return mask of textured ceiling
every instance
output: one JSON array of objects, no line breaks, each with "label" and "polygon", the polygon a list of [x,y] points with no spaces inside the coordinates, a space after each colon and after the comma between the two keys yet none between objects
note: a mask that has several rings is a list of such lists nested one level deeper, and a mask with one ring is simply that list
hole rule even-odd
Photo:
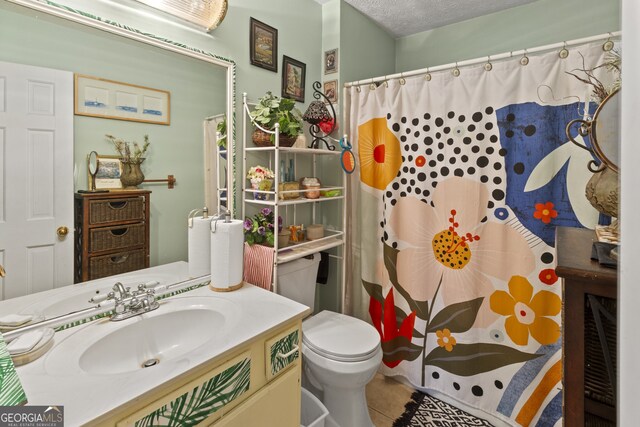
[{"label": "textured ceiling", "polygon": [[[395,37],[401,37],[413,34],[495,12],[535,1],[534,0],[391,0],[344,0],[377,23]],[[329,0],[315,0],[322,4]]]}]

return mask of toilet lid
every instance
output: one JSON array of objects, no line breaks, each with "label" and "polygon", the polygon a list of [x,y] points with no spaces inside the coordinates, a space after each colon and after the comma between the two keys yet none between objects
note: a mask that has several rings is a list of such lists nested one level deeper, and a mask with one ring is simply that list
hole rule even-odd
[{"label": "toilet lid", "polygon": [[334,360],[345,361],[356,361],[365,360],[380,347],[380,336],[374,327],[359,319],[330,311],[323,311],[303,322],[303,343],[316,353]]}]

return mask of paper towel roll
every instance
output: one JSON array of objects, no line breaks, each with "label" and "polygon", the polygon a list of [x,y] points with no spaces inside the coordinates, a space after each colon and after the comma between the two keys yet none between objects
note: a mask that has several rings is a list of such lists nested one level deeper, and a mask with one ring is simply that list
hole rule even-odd
[{"label": "paper towel roll", "polygon": [[189,277],[199,277],[211,274],[211,255],[210,232],[210,223],[212,218],[195,217],[189,219],[188,238],[188,251],[189,273]]},{"label": "paper towel roll", "polygon": [[239,220],[233,220],[227,223],[222,220],[218,220],[211,224],[210,245],[211,243],[211,287],[217,290],[230,290],[242,284],[243,270],[244,239],[243,230],[243,221]]}]

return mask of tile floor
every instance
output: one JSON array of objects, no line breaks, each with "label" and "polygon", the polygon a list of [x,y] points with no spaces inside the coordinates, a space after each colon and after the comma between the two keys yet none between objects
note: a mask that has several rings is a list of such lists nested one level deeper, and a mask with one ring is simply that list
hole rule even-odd
[{"label": "tile floor", "polygon": [[372,421],[376,427],[391,427],[394,421],[403,414],[405,405],[409,400],[414,390],[407,386],[398,382],[391,378],[385,378],[382,374],[377,373],[373,380],[366,386],[366,394],[369,411]]}]

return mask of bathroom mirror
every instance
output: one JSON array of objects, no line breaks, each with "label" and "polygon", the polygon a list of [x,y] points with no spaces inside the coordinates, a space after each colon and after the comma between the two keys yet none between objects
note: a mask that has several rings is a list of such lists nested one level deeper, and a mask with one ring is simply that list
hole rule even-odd
[{"label": "bathroom mirror", "polygon": [[596,155],[604,164],[615,172],[618,172],[619,158],[620,126],[620,106],[621,100],[620,91],[616,90],[606,98],[599,106],[592,121],[590,139]]},{"label": "bathroom mirror", "polygon": [[96,189],[95,184],[95,180],[98,167],[98,154],[95,150],[88,154],[87,162],[88,168],[88,173],[90,176],[89,186],[88,190],[93,191]]},{"label": "bathroom mirror", "polygon": [[[173,174],[177,181],[174,189],[168,189],[166,183],[143,183],[140,188],[151,191],[150,234],[151,266],[187,260],[187,216],[190,210],[204,206],[206,200],[214,204],[209,211],[216,211],[216,174],[227,173],[217,181],[233,183],[234,134],[227,135],[227,150],[232,154],[214,158],[204,167],[205,140],[213,148],[208,155],[219,156],[215,149],[216,141],[207,140],[206,124],[213,116],[226,118],[228,129],[234,129],[234,97],[235,63],[209,52],[189,47],[178,40],[170,41],[133,28],[127,21],[121,24],[72,9],[66,0],[54,3],[34,0],[10,0],[0,2],[0,62],[60,70],[73,74],[83,74],[168,91],[171,95],[171,124],[163,125],[73,115],[73,162],[66,172],[74,186],[63,194],[88,189],[89,173],[95,164],[90,158],[87,168],[87,153],[95,152],[99,155],[116,155],[115,150],[104,137],[106,133],[131,141],[140,141],[148,134],[151,143],[143,169],[147,179],[160,179]],[[41,276],[50,279],[41,284],[30,283],[27,273],[11,284],[11,275],[22,268],[10,265],[10,258],[2,245],[3,235],[0,229],[0,263],[7,269],[8,275],[0,280],[0,301],[31,294],[37,298],[38,293],[73,284],[73,244],[67,263],[60,262],[55,258],[39,267]],[[69,268],[71,280],[56,283],[55,276],[61,268]],[[73,232],[59,235],[55,239],[73,241]],[[19,199],[6,198],[4,206],[19,203]],[[234,207],[233,192],[229,190],[227,204]],[[57,225],[73,230],[73,222]],[[0,314],[4,314],[10,305],[2,304]],[[72,213],[73,199],[69,196],[69,208]],[[128,14],[118,9],[126,20]],[[90,5],[83,1],[77,6]]]}]

